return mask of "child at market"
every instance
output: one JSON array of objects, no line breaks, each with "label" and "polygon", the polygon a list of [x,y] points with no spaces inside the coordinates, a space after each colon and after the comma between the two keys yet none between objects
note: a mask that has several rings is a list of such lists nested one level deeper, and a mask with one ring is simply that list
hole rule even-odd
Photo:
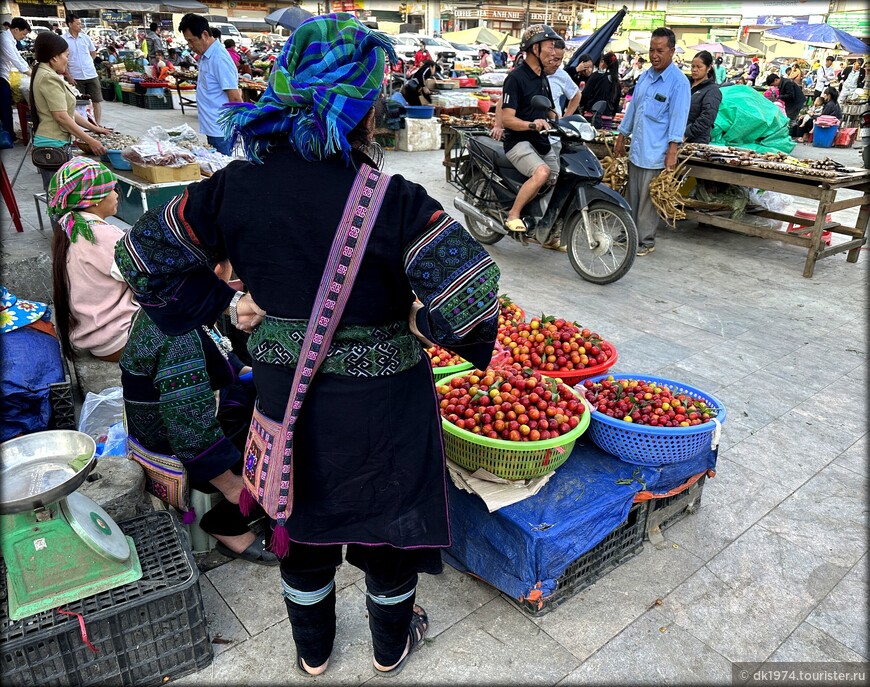
[{"label": "child at market", "polygon": [[111,362],[118,361],[125,347],[133,318],[138,309],[132,293],[114,264],[114,245],[125,233],[105,220],[117,211],[116,175],[100,162],[83,157],[75,157],[60,168],[51,180],[48,190],[48,210],[54,229],[52,250],[54,303],[59,339],[66,355],[71,358],[75,349],[88,351],[96,357]]}]

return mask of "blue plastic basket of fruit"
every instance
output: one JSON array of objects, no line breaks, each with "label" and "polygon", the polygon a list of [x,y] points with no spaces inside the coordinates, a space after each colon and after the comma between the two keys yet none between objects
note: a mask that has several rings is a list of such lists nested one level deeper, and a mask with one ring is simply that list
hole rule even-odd
[{"label": "blue plastic basket of fruit", "polygon": [[[595,384],[611,378],[618,383],[628,380],[636,380],[649,383],[657,388],[667,387],[675,395],[685,395],[699,402],[694,406],[700,417],[690,419],[687,414],[684,423],[697,419],[700,423],[687,426],[654,426],[629,419],[612,417],[599,410],[595,401],[587,397],[593,409],[589,431],[589,435],[597,446],[620,459],[633,464],[656,466],[680,462],[691,459],[700,453],[717,446],[722,423],[726,417],[725,407],[715,396],[682,382],[643,374],[612,374],[596,376],[579,384],[574,388],[586,392],[585,382]],[[637,399],[631,402],[645,405],[645,409],[655,413],[656,394],[653,387],[650,399]],[[636,393],[620,385],[620,391],[615,393],[625,394],[624,399]],[[666,402],[668,406],[662,413],[675,409]],[[705,420],[704,409],[710,417]]]},{"label": "blue plastic basket of fruit", "polygon": [[132,165],[130,162],[123,158],[121,150],[113,149],[108,149],[106,153],[101,158],[102,161],[111,165],[114,169],[119,170],[128,171],[132,170]]}]

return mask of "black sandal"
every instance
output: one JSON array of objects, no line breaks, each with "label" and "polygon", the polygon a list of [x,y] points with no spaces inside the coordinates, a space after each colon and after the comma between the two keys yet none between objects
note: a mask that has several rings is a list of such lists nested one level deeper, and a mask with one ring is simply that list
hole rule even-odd
[{"label": "black sandal", "polygon": [[275,554],[265,549],[265,540],[260,536],[253,541],[243,552],[239,553],[234,552],[225,545],[218,541],[215,546],[216,550],[223,555],[230,558],[239,558],[259,565],[274,566],[279,565],[280,561]]},{"label": "black sandal", "polygon": [[421,606],[414,606],[412,613],[412,618],[408,630],[408,650],[404,657],[392,668],[388,670],[382,670],[373,666],[376,674],[386,677],[393,677],[399,673],[404,667],[412,653],[416,649],[424,643],[425,634],[429,626],[429,620],[426,612]]}]

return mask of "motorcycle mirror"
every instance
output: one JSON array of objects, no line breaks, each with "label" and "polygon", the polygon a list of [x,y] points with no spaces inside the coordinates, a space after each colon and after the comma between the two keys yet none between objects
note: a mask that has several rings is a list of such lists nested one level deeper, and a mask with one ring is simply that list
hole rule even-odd
[{"label": "motorcycle mirror", "polygon": [[537,108],[543,109],[552,110],[553,104],[550,99],[543,95],[536,95],[532,97],[531,102],[532,107]]}]

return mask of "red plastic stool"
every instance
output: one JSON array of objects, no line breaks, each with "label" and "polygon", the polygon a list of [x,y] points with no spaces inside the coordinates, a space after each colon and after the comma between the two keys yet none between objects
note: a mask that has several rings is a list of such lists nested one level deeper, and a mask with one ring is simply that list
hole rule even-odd
[{"label": "red plastic stool", "polygon": [[23,232],[23,227],[21,221],[21,217],[16,198],[12,187],[5,169],[5,165],[0,160],[0,191],[9,211],[13,224],[18,232]]},{"label": "red plastic stool", "polygon": [[[786,233],[794,233],[802,235],[807,235],[812,233],[812,227],[794,223],[790,223],[786,229]],[[795,212],[795,217],[815,221],[817,217],[816,213],[799,210]],[[821,237],[826,246],[831,246],[832,234],[830,231],[823,231]],[[832,217],[829,213],[825,219],[826,224],[832,222]]]}]

